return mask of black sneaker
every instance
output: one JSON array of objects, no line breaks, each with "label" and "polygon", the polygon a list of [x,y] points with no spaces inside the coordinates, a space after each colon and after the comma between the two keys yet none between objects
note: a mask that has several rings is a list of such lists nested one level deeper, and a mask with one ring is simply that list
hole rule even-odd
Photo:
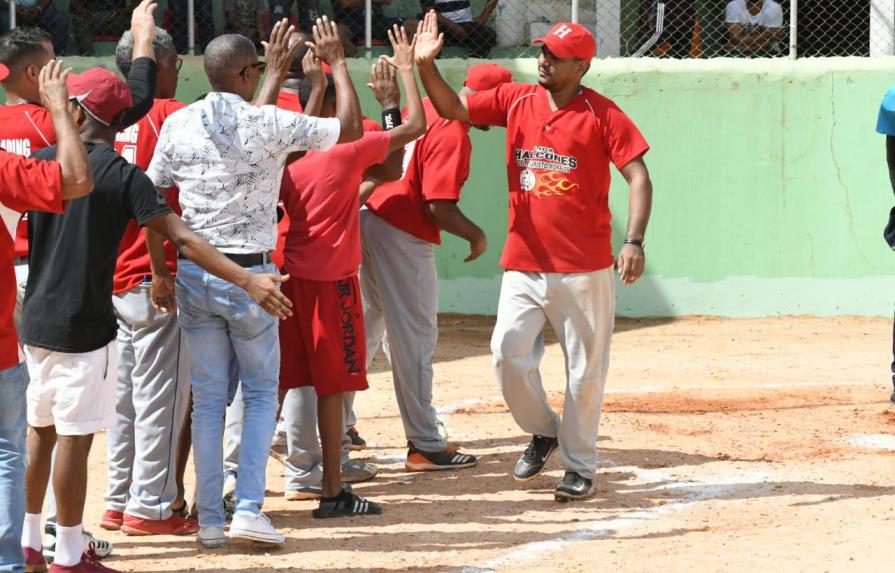
[{"label": "black sneaker", "polygon": [[474,466],[478,463],[475,456],[458,452],[455,448],[449,447],[441,451],[435,452],[422,451],[416,448],[412,443],[408,442],[408,452],[405,467],[408,471],[434,471],[460,469]]},{"label": "black sneaker", "polygon": [[369,501],[364,498],[353,493],[347,488],[342,490],[340,494],[333,498],[321,498],[319,507],[312,512],[313,517],[318,518],[350,517],[362,515],[378,515],[382,513],[382,509],[379,504]]},{"label": "black sneaker", "polygon": [[350,440],[350,444],[347,449],[354,451],[358,451],[362,450],[366,448],[366,441],[360,436],[354,425],[348,429],[346,433]]},{"label": "black sneaker", "polygon": [[534,435],[529,445],[517,462],[514,471],[514,480],[521,483],[527,482],[539,475],[552,454],[558,447],[558,439],[542,436]]},{"label": "black sneaker", "polygon": [[567,471],[562,481],[555,489],[555,501],[567,501],[575,499],[583,499],[588,497],[593,494],[594,490],[593,480],[585,478],[576,472]]}]

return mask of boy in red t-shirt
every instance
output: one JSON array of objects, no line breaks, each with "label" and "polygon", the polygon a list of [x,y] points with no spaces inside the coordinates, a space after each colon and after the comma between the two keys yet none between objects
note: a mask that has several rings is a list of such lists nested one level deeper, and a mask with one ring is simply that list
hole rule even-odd
[{"label": "boy in red t-shirt", "polygon": [[[416,58],[425,89],[442,117],[507,128],[507,166],[510,202],[509,230],[500,264],[505,268],[492,347],[496,374],[513,417],[523,430],[534,435],[532,441],[515,466],[514,477],[520,483],[536,478],[557,446],[567,472],[554,491],[557,501],[587,497],[593,493],[598,427],[608,366],[610,340],[614,323],[615,291],[609,205],[610,161],[622,173],[630,188],[630,212],[625,243],[615,264],[626,286],[640,278],[644,267],[643,240],[651,208],[652,186],[643,158],[649,147],[635,125],[611,100],[580,84],[595,53],[595,40],[587,29],[574,23],[560,23],[536,43],[544,44],[538,61],[539,85],[508,83],[491,90],[458,97],[442,79],[434,63],[442,44],[434,12],[427,15],[417,39]],[[537,368],[544,351],[543,327],[549,321],[559,339],[566,358],[567,388],[562,418],[549,406]]]},{"label": "boy in red t-shirt", "polygon": [[[426,123],[413,69],[413,49],[404,30],[396,27],[390,37],[395,55],[374,67],[374,90],[390,76],[385,66],[390,65],[397,68],[407,94],[409,113],[406,123],[390,131],[368,132],[358,141],[337,146],[326,152],[311,151],[287,167],[282,183],[281,198],[291,221],[284,249],[284,270],[291,278],[283,287],[283,292],[293,303],[294,315],[280,323],[281,365],[280,384],[281,390],[313,385],[317,395],[317,419],[322,447],[322,484],[319,491],[320,505],[313,515],[319,518],[381,513],[381,508],[342,487],[340,478],[342,441],[345,432],[342,394],[367,389],[365,357],[364,321],[358,275],[361,258],[359,210],[359,193],[364,174],[372,167],[385,161],[387,156],[423,134]],[[284,407],[290,455],[296,451],[295,441],[313,434],[313,419],[300,413],[287,399]],[[298,497],[292,482],[298,469],[290,456],[286,463],[286,496],[291,499],[307,499],[307,495]],[[329,90],[324,93],[321,117],[335,117],[335,90]],[[308,113],[316,112],[306,100],[301,103]]]}]

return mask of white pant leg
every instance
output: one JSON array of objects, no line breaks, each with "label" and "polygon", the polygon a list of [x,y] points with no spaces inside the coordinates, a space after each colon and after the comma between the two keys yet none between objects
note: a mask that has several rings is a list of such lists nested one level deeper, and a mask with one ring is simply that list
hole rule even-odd
[{"label": "white pant leg", "polygon": [[560,420],[558,414],[550,408],[538,368],[544,353],[543,327],[547,321],[543,309],[547,286],[547,276],[542,273],[507,271],[503,275],[496,323],[491,342],[495,373],[505,400],[516,422],[525,433],[555,438],[559,433]]},{"label": "white pant leg", "polygon": [[557,335],[565,355],[567,382],[562,420],[558,434],[560,455],[567,470],[576,472],[589,479],[593,478],[597,461],[596,448],[599,424],[609,363],[610,343],[614,324],[615,300],[615,280],[613,270],[609,268],[589,273],[550,274],[545,312]]}]

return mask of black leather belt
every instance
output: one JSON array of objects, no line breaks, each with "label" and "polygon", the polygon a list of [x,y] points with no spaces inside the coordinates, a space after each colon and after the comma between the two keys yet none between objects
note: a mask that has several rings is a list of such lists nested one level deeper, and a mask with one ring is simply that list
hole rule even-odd
[{"label": "black leather belt", "polygon": [[[250,267],[262,265],[270,263],[271,259],[269,253],[234,254],[230,253],[220,253],[235,263],[243,267]],[[187,259],[182,253],[178,253],[178,258],[181,259]]]}]

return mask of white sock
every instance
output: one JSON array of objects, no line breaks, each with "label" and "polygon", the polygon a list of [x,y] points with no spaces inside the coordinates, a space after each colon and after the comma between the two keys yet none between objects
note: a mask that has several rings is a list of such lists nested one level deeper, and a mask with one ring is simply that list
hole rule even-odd
[{"label": "white sock", "polygon": [[61,526],[57,524],[57,539],[54,559],[55,563],[64,566],[73,566],[78,564],[81,560],[84,548],[84,543],[82,537],[83,528],[81,524],[69,527]]},{"label": "white sock", "polygon": [[42,552],[42,530],[41,528],[42,514],[33,514],[25,513],[21,542],[22,547],[28,547]]}]

